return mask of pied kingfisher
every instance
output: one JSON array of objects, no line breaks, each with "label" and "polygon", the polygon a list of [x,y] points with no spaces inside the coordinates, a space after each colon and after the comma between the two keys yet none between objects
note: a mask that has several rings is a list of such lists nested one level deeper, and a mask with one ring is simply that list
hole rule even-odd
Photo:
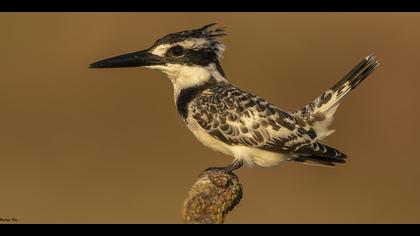
[{"label": "pied kingfisher", "polygon": [[149,49],[114,57],[96,62],[90,65],[91,68],[142,67],[159,70],[168,76],[174,87],[174,97],[176,108],[187,126],[199,141],[212,149],[234,157],[234,161],[229,165],[219,169],[229,172],[241,167],[244,163],[248,166],[254,166],[269,167],[274,166],[285,160],[324,166],[335,166],[335,163],[345,163],[346,155],[336,149],[325,145],[321,141],[335,130],[328,129],[333,119],[333,115],[345,96],[377,68],[379,64],[376,60],[374,55],[369,55],[337,83],[313,101],[299,110],[292,112],[282,110],[262,98],[240,89],[228,81],[219,61],[226,46],[217,41],[218,37],[226,35],[223,28],[211,29],[216,24],[210,24],[200,28],[173,33],[160,38]]}]

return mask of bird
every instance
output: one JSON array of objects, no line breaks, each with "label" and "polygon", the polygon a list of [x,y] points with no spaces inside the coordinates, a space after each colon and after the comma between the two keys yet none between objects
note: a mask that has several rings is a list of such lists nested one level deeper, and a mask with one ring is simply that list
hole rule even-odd
[{"label": "bird", "polygon": [[90,64],[89,68],[143,67],[160,71],[166,75],[172,83],[174,91],[174,100],[177,111],[188,128],[200,142],[211,149],[233,157],[233,161],[228,166],[208,168],[227,172],[231,172],[243,166],[273,167],[284,161],[289,161],[326,167],[334,167],[338,164],[346,163],[347,156],[337,149],[326,145],[324,139],[336,130],[329,129],[335,113],[345,97],[376,69],[379,65],[375,55],[371,53],[360,62],[338,82],[305,106],[295,111],[287,111],[279,108],[263,98],[241,89],[229,81],[220,63],[225,47],[219,39],[226,35],[226,29],[217,27],[213,23],[198,28],[171,33],[155,41],[153,45],[147,49],[109,58]]}]

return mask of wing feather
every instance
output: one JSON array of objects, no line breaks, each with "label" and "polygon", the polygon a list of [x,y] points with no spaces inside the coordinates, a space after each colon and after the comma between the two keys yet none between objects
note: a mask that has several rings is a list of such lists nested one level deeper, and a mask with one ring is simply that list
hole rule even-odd
[{"label": "wing feather", "polygon": [[227,83],[221,83],[202,92],[191,104],[191,115],[204,130],[215,138],[229,145],[243,145],[269,151],[281,153],[294,154],[306,156],[315,155],[334,156],[341,152],[334,149],[324,152],[326,146],[317,142],[317,133],[302,118],[289,112],[283,111],[268,102],[262,98],[241,90]]}]

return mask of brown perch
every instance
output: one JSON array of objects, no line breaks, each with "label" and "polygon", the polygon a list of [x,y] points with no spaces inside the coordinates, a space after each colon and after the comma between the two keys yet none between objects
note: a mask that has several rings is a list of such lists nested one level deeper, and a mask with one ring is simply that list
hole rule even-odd
[{"label": "brown perch", "polygon": [[228,173],[227,171],[210,169],[202,172],[190,190],[187,197],[184,202],[182,209],[182,214],[183,222],[187,224],[220,224],[224,223],[225,217],[240,201],[242,197],[242,186],[237,176],[230,171]]}]

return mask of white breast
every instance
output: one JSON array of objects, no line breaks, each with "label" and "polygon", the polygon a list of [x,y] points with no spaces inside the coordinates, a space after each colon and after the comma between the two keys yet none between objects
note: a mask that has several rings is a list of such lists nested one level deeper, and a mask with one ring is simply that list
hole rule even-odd
[{"label": "white breast", "polygon": [[187,126],[199,141],[205,145],[213,150],[221,152],[227,155],[233,156],[233,153],[231,149],[231,146],[224,143],[224,142],[220,141],[213,137],[204,130],[197,122],[194,118],[188,117],[186,121],[187,121]]}]

